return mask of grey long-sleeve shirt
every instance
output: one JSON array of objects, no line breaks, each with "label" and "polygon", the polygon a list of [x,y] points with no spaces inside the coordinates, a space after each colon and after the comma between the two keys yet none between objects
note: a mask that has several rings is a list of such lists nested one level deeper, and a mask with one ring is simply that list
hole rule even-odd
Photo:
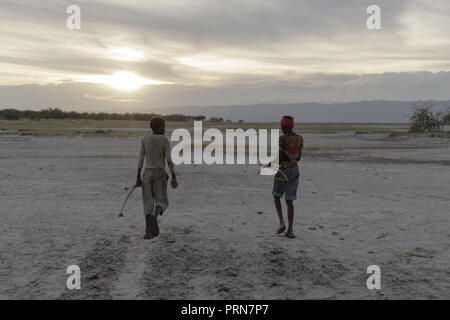
[{"label": "grey long-sleeve shirt", "polygon": [[143,137],[141,141],[140,150],[140,155],[139,159],[138,168],[143,168],[144,160],[145,158],[145,168],[165,168],[165,161],[171,162],[171,153],[170,144],[168,140],[165,136],[161,135],[156,135],[152,134]]}]

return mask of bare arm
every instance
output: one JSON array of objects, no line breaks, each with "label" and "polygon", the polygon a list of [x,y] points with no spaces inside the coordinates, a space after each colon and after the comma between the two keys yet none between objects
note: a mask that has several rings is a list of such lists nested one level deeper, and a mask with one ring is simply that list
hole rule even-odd
[{"label": "bare arm", "polygon": [[138,169],[137,171],[136,186],[140,187],[141,186],[142,186],[141,174],[141,170],[143,169],[139,168]]},{"label": "bare arm", "polygon": [[168,166],[171,173],[172,179],[176,179],[176,175],[173,162],[171,161],[167,161]]},{"label": "bare arm", "polygon": [[171,183],[172,188],[174,188],[175,189],[178,185],[174,168],[174,165],[172,161],[168,161],[167,163],[172,176]]},{"label": "bare arm", "polygon": [[172,181],[171,179],[171,184],[172,188],[176,188],[178,184],[177,182],[176,175],[175,171],[174,164],[171,158],[171,153],[170,144],[167,139],[167,143],[165,149],[165,156],[167,163],[168,166],[171,173]]},{"label": "bare arm", "polygon": [[301,159],[303,149],[304,143],[303,137],[301,136],[300,135],[301,147],[297,161],[300,161]]},{"label": "bare arm", "polygon": [[142,186],[141,173],[143,165],[145,153],[145,150],[143,141],[141,139],[140,152],[138,165],[136,182],[136,186]]}]

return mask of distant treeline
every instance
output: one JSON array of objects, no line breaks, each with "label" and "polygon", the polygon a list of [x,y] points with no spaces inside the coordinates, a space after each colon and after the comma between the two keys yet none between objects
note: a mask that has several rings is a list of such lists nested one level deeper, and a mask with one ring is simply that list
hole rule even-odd
[{"label": "distant treeline", "polygon": [[[127,113],[123,114],[117,113],[93,113],[69,111],[63,111],[57,108],[42,109],[38,111],[28,110],[19,110],[10,108],[0,110],[0,119],[7,120],[14,120],[27,119],[36,120],[53,119],[96,120],[145,120],[147,121],[157,114],[151,113]],[[206,120],[206,117],[202,115],[198,116],[193,116],[178,114],[173,114],[171,115],[165,115],[164,118],[168,121],[202,121]],[[211,118],[210,121],[219,122],[225,121],[221,118]]]}]

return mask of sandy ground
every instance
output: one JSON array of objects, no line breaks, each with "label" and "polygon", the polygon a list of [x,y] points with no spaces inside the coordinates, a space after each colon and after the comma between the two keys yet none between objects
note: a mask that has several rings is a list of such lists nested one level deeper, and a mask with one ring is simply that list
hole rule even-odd
[{"label": "sandy ground", "polygon": [[[306,148],[301,167],[301,187],[296,205],[295,228],[297,238],[292,240],[275,235],[277,220],[271,197],[272,177],[258,176],[256,166],[220,166],[190,165],[178,166],[180,188],[169,191],[171,205],[161,220],[161,237],[148,241],[142,239],[144,229],[140,191],[135,193],[126,208],[124,218],[117,217],[123,199],[122,188],[134,184],[138,138],[111,138],[0,136],[0,299],[59,299],[306,299],[450,299],[450,218],[450,144],[448,139],[344,133],[334,134],[305,133]],[[81,291],[66,290],[66,267],[72,264],[80,265],[82,274]],[[373,291],[366,289],[367,267],[373,264],[380,266],[382,290]]]}]

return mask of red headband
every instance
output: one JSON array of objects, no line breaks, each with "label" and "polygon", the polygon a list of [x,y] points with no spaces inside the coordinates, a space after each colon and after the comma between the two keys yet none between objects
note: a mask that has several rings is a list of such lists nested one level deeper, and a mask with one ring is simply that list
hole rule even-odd
[{"label": "red headband", "polygon": [[281,123],[281,127],[293,128],[294,126],[294,120],[291,118],[283,117],[281,120],[280,125]]}]

